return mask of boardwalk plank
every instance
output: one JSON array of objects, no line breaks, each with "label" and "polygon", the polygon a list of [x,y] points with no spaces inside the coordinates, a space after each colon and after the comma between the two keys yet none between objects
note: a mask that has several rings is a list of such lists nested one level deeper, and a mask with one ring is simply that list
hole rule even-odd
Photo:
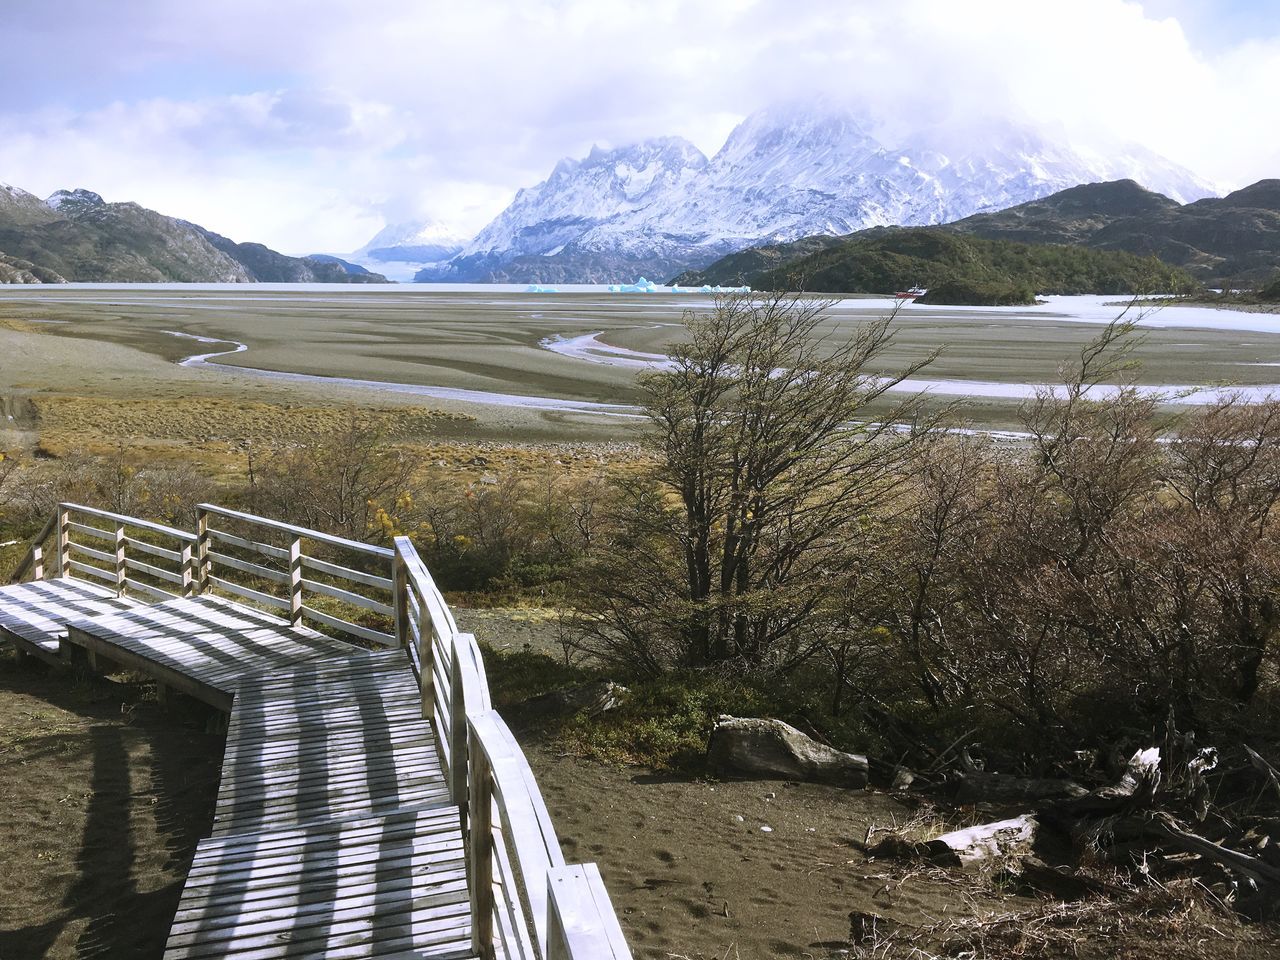
[{"label": "boardwalk plank", "polygon": [[114,588],[80,579],[62,578],[24,583],[0,588],[0,633],[20,649],[54,663],[59,659],[61,642],[66,637],[68,621],[128,610],[140,606],[136,600],[117,597]]}]

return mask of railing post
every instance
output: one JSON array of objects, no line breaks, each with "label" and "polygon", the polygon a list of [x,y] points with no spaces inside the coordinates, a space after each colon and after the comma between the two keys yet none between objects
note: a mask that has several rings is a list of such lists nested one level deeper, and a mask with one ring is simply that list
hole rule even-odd
[{"label": "railing post", "polygon": [[295,538],[291,543],[289,549],[290,622],[293,627],[301,626],[303,618],[303,575],[301,538]]},{"label": "railing post", "polygon": [[406,538],[396,537],[394,543],[394,553],[392,565],[393,606],[395,635],[400,647],[407,650],[412,640],[409,617],[408,571],[401,541]]},{"label": "railing post", "polygon": [[117,523],[114,534],[115,538],[115,575],[117,594],[122,596],[125,592],[127,576],[126,555],[126,531],[123,525]]},{"label": "railing post", "polygon": [[194,570],[193,547],[192,543],[184,540],[181,545],[180,552],[181,598],[191,597],[195,589],[196,574]]},{"label": "railing post", "polygon": [[494,936],[493,843],[492,805],[493,801],[491,772],[483,751],[478,745],[470,752],[469,813],[468,859],[472,929],[472,952],[482,960],[491,960],[495,957]]},{"label": "railing post", "polygon": [[[470,750],[471,744],[467,714],[468,708],[459,650],[466,645],[464,640],[475,641],[471,634],[455,634],[449,646],[451,655],[450,688],[450,768],[448,775],[451,798],[456,805],[466,802],[468,795],[468,787],[469,769],[474,758]],[[484,709],[483,705],[475,704],[470,709]]]},{"label": "railing post", "polygon": [[203,507],[198,507],[195,551],[196,573],[195,594],[200,595],[207,591],[209,584],[210,571],[209,552],[209,514]]},{"label": "railing post", "polygon": [[32,574],[31,579],[37,581],[43,580],[45,575],[42,544],[36,543],[32,548]]},{"label": "railing post", "polygon": [[56,542],[57,576],[61,578],[67,578],[71,576],[70,537],[70,512],[65,505],[59,505],[57,509]]}]

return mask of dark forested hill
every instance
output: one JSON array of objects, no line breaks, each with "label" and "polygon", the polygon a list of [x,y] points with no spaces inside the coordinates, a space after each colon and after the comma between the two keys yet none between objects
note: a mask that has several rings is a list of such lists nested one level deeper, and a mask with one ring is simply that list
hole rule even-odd
[{"label": "dark forested hill", "polygon": [[1131,181],[1084,185],[995,213],[977,215],[949,224],[950,228],[989,239],[1006,239],[1040,243],[1074,243],[1105,250],[1120,250],[1145,256],[1152,255],[1184,269],[1209,286],[1252,286],[1267,280],[1280,266],[1280,180],[1264,180],[1220,198],[1208,198],[1184,205],[1146,190]]},{"label": "dark forested hill", "polygon": [[[1209,198],[1183,205],[1128,180],[1078,186],[997,212],[975,215],[932,230],[950,231],[986,240],[1155,257],[1209,286],[1257,286],[1268,281],[1280,266],[1280,180],[1265,180],[1220,198]],[[679,283],[773,284],[802,271],[811,283],[845,283],[879,274],[876,282],[888,287],[939,275],[937,269],[916,266],[923,272],[917,280],[884,272],[884,263],[832,271],[832,265],[850,245],[876,240],[884,227],[836,238],[810,238],[793,243],[754,248],[721,259],[703,270],[681,275]],[[1120,275],[1129,276],[1130,265],[1042,251],[1023,263],[1055,264],[1068,270],[1059,280],[1083,293],[1099,279],[1110,283]],[[1054,278],[1032,268],[1024,275],[1007,279],[1035,284]],[[943,246],[934,251],[945,258]]]},{"label": "dark forested hill", "polygon": [[792,245],[772,255],[779,264],[771,269],[742,273],[719,272],[722,261],[700,274],[684,274],[680,283],[746,283],[758,289],[789,289],[815,292],[888,294],[917,284],[931,288],[933,302],[972,303],[1031,303],[1036,293],[1125,293],[1190,288],[1195,284],[1187,274],[1156,260],[1122,252],[1094,250],[1078,246],[1022,243],[965,236],[942,227],[924,228],[879,228],[854,234],[826,247],[792,258]]}]

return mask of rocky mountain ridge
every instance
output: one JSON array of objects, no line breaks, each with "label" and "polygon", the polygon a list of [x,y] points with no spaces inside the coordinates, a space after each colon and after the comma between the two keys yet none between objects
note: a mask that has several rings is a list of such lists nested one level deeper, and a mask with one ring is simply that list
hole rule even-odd
[{"label": "rocky mountain ridge", "polygon": [[288,257],[259,244],[238,244],[186,221],[166,216],[133,203],[107,203],[99,194],[83,189],[57,191],[45,201],[19,188],[0,184],[0,283],[66,282],[382,282],[383,276],[352,274],[340,265],[312,259]]},{"label": "rocky mountain ridge", "polygon": [[613,149],[594,148],[585,159],[560,161],[546,181],[518,192],[513,202],[452,260],[419,273],[421,281],[612,282],[639,274],[667,276],[748,247],[818,235],[845,235],[871,226],[937,224],[1026,202],[1077,184],[1133,176],[1184,201],[1213,194],[1214,188],[1185,170],[1138,147],[1104,156],[1073,149],[1011,124],[995,125],[958,150],[921,132],[891,147],[873,133],[870,121],[847,110],[789,105],[759,112],[745,119],[710,160],[686,140],[671,136]]}]

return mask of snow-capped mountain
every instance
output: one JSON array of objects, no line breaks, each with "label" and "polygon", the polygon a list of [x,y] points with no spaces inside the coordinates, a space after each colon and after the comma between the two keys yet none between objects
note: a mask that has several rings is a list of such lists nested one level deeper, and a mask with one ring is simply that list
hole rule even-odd
[{"label": "snow-capped mountain", "polygon": [[377,262],[415,262],[424,263],[448,260],[462,250],[469,238],[434,220],[390,224],[385,227],[355,254]]},{"label": "snow-capped mountain", "polygon": [[[660,273],[664,250],[679,256],[700,242],[694,237],[662,236],[653,230],[647,236],[631,236],[625,228],[621,232],[608,230],[611,225],[645,219],[645,212],[657,213],[669,205],[669,198],[691,194],[705,174],[709,161],[691,142],[677,137],[655,139],[617,149],[593,148],[584,160],[564,159],[556,166],[548,179],[534,187],[520,190],[511,205],[474,238],[446,269],[446,274],[469,278],[503,274],[511,261],[526,257],[549,258],[561,257],[569,264],[598,256],[634,256],[653,264],[651,271]],[[595,280],[614,268],[610,263],[597,263],[584,273]],[[547,279],[565,280],[574,277],[558,274]]]},{"label": "snow-capped mountain", "polygon": [[[547,180],[525,190],[449,263],[422,271],[418,280],[506,280],[520,282],[612,282],[638,275],[669,276],[744,247],[819,234],[845,234],[874,225],[935,225],[1033,200],[1077,184],[1129,178],[1182,202],[1217,193],[1213,187],[1181,168],[1139,147],[1110,156],[1082,151],[1050,141],[1036,132],[1006,122],[960,138],[918,133],[891,147],[873,134],[869,121],[848,110],[789,106],[769,108],[744,119],[710,161],[685,139],[664,138],[610,150],[594,148],[584,160],[561,160]],[[968,145],[961,150],[950,144],[958,139]]]}]

